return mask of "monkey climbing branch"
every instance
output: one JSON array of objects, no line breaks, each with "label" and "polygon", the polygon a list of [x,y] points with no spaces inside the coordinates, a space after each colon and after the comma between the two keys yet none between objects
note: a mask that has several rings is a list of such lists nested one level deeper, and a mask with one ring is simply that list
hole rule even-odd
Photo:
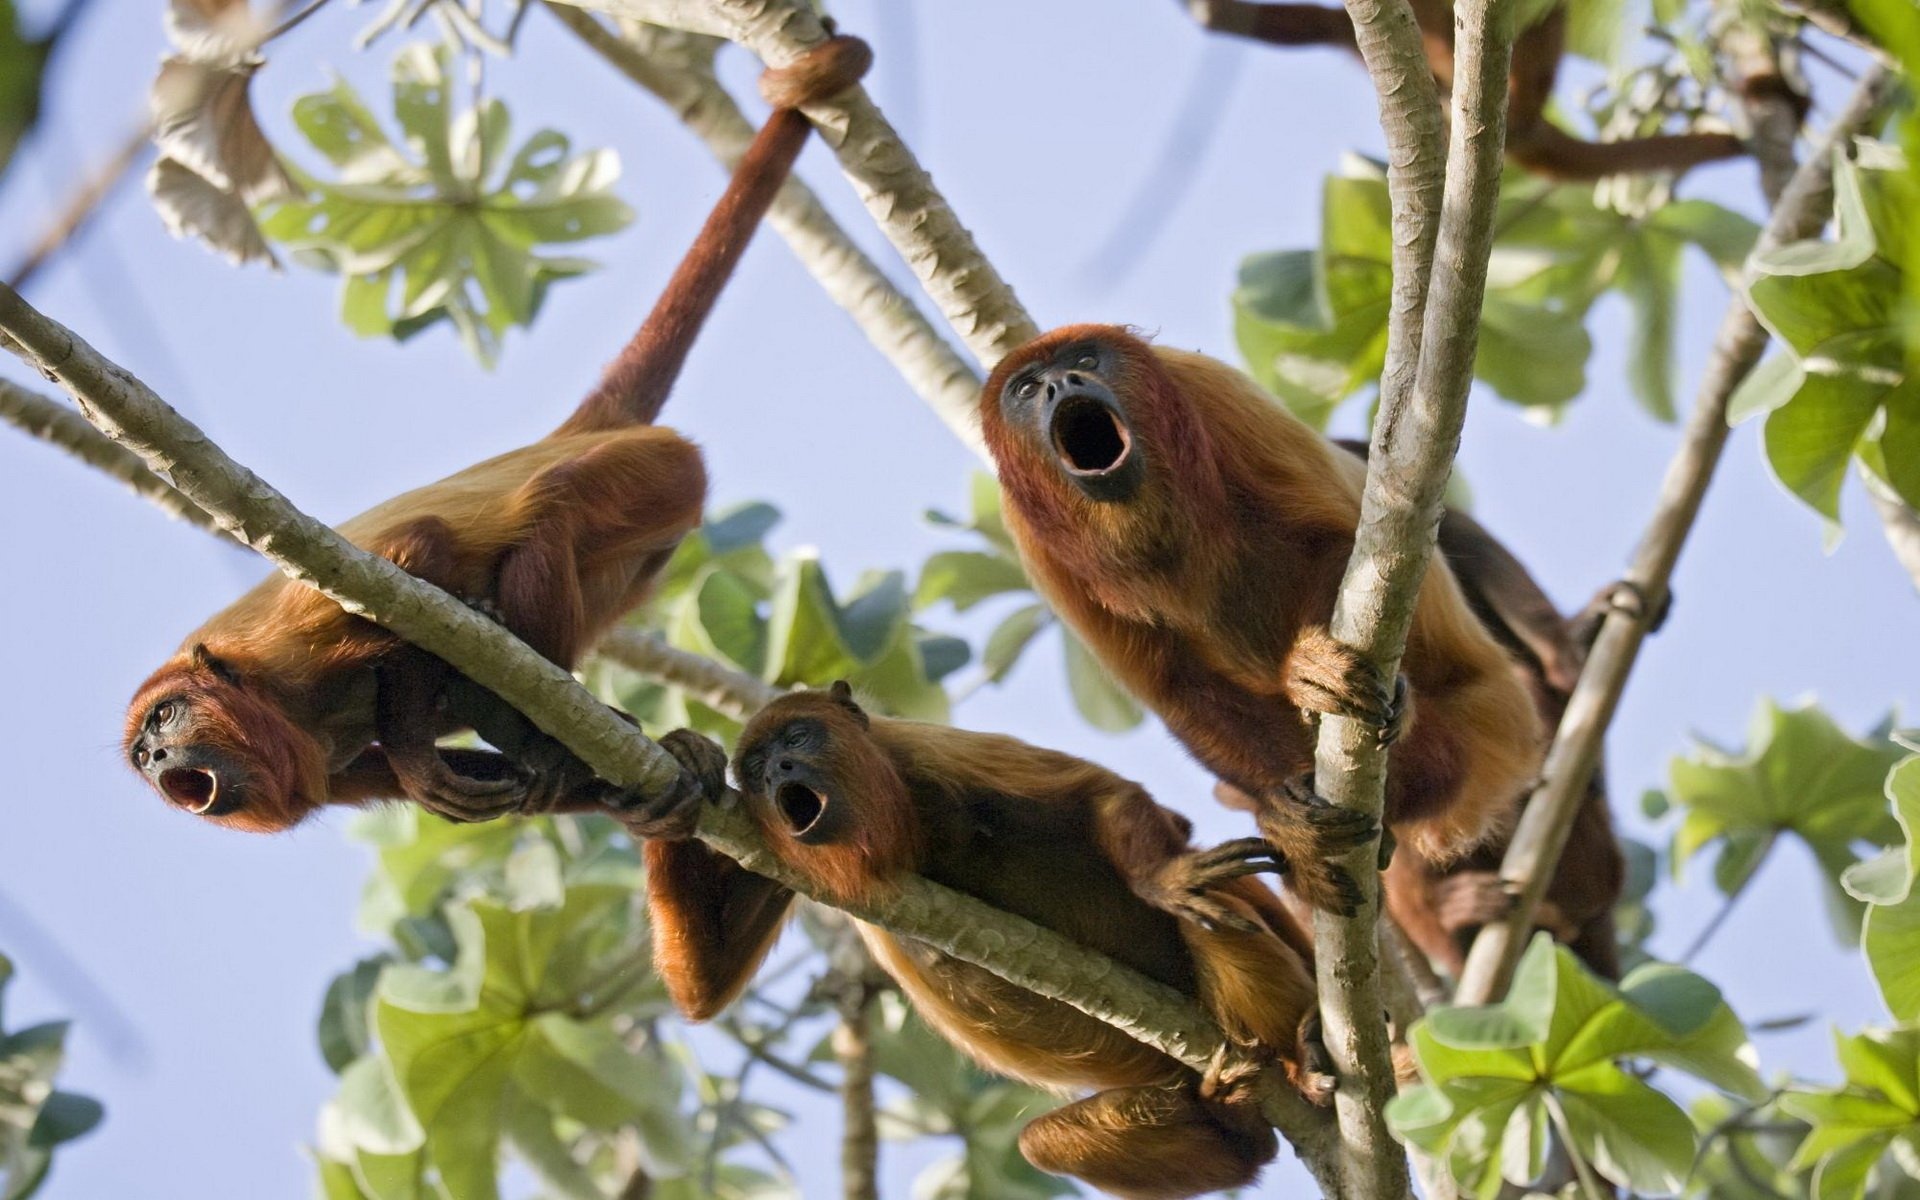
[{"label": "monkey climbing branch", "polygon": [[[498,624],[393,564],[352,545],[228,455],[138,379],[0,284],[0,343],[71,394],[91,423],[174,485],[236,539],[259,552],[288,574],[441,658],[509,703],[607,779],[645,794],[663,790],[680,770],[672,757],[584,689],[569,673],[538,655]],[[1220,1029],[1188,997],[1042,927],[919,877],[908,877],[883,904],[835,905],[850,915],[920,941],[1049,998],[1057,999],[1201,1070],[1230,1047]],[[1342,1196],[1332,1165],[1328,1122],[1273,1071],[1263,1080],[1263,1109],[1332,1196]],[[696,836],[745,867],[808,896],[810,888],[763,845],[754,825],[731,796],[703,809]]]},{"label": "monkey climbing branch", "polygon": [[[1759,361],[1769,338],[1739,291],[1735,293],[1721,327],[1682,441],[1663,481],[1657,508],[1618,593],[1622,601],[1609,609],[1547,756],[1542,782],[1528,801],[1501,868],[1501,878],[1514,903],[1504,919],[1484,926],[1472,948],[1456,994],[1460,1004],[1485,1004],[1504,994],[1597,762],[1601,743],[1654,616],[1667,601],[1672,572],[1694,523],[1729,434],[1725,413],[1731,395]],[[1756,252],[1818,235],[1831,209],[1831,167],[1834,153],[1867,127],[1882,109],[1892,85],[1886,67],[1876,64],[1863,74],[1848,105],[1788,182],[1756,246]]]}]

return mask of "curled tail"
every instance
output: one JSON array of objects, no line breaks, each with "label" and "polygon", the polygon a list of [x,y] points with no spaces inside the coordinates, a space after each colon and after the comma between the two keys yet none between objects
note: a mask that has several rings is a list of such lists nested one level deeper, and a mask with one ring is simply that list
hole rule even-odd
[{"label": "curled tail", "polygon": [[727,187],[641,328],[606,368],[598,385],[554,434],[558,436],[653,423],[672,389],[690,348],[757,227],[790,172],[811,127],[800,107],[825,100],[858,82],[873,61],[870,49],[858,37],[836,36],[816,46],[791,66],[765,71],[761,81],[762,95],[776,108],[744,153]]}]

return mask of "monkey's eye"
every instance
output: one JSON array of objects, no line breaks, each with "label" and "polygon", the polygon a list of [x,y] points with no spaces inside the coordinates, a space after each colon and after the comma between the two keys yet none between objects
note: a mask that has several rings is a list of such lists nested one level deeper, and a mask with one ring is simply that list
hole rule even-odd
[{"label": "monkey's eye", "polygon": [[803,747],[810,739],[809,731],[803,727],[789,731],[783,740],[785,745],[789,748],[796,749]]},{"label": "monkey's eye", "polygon": [[1036,395],[1039,389],[1038,380],[1029,377],[1015,385],[1014,394],[1019,399],[1031,399]]},{"label": "monkey's eye", "polygon": [[162,702],[155,707],[152,713],[152,723],[156,725],[163,725],[169,723],[177,713],[179,705],[175,702],[170,700]]},{"label": "monkey's eye", "polygon": [[1098,355],[1091,350],[1085,350],[1077,356],[1073,364],[1075,368],[1085,370],[1095,369],[1098,365]]}]

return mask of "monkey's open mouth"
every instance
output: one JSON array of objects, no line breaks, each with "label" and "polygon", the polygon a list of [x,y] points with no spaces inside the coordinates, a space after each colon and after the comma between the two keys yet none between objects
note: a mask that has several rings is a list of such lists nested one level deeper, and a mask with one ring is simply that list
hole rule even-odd
[{"label": "monkey's open mouth", "polygon": [[827,807],[826,797],[799,782],[789,781],[779,786],[775,794],[775,801],[792,834],[802,838],[818,824]]},{"label": "monkey's open mouth", "polygon": [[165,798],[172,804],[194,814],[206,815],[211,813],[219,797],[219,786],[217,778],[212,772],[191,768],[174,768],[164,771],[158,779]]},{"label": "monkey's open mouth", "polygon": [[1126,462],[1130,448],[1130,436],[1118,417],[1106,404],[1088,396],[1069,396],[1060,402],[1053,415],[1052,434],[1055,445],[1069,471],[1084,475],[1102,475],[1115,470]]}]

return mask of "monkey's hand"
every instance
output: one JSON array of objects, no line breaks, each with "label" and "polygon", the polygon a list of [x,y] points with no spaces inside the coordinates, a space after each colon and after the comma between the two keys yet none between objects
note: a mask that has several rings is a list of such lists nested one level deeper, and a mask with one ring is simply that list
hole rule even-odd
[{"label": "monkey's hand", "polygon": [[1359,910],[1363,897],[1356,881],[1346,870],[1333,861],[1376,836],[1378,826],[1372,817],[1355,810],[1336,806],[1314,793],[1305,778],[1264,804],[1256,819],[1263,837],[1271,843],[1285,864],[1289,888],[1313,906],[1351,917]]},{"label": "monkey's hand", "polygon": [[389,762],[407,798],[433,814],[456,823],[471,823],[495,819],[519,811],[526,784],[517,772],[497,778],[472,777],[455,771],[435,749],[429,746],[424,753],[396,753],[392,747],[387,748]]},{"label": "monkey's hand", "polygon": [[1404,674],[1389,683],[1359,651],[1322,629],[1303,629],[1284,663],[1282,681],[1287,699],[1304,714],[1331,714],[1359,721],[1375,728],[1381,746],[1392,744],[1406,729],[1412,716],[1411,696]]},{"label": "monkey's hand", "polygon": [[630,794],[615,796],[611,801],[623,825],[634,837],[682,840],[692,836],[702,805],[717,801],[725,792],[726,752],[718,743],[694,731],[680,728],[660,738],[659,745],[673,756],[682,769],[680,775],[665,792],[648,798]]},{"label": "monkey's hand", "polygon": [[1250,934],[1263,932],[1265,927],[1232,899],[1212,894],[1215,887],[1234,879],[1262,872],[1279,874],[1287,871],[1287,864],[1270,843],[1260,838],[1240,838],[1206,849],[1189,851],[1171,858],[1133,886],[1136,895],[1153,907],[1212,931],[1230,929]]},{"label": "monkey's hand", "polygon": [[1289,1078],[1302,1096],[1317,1107],[1331,1106],[1337,1083],[1336,1069],[1326,1045],[1320,1013],[1314,1009],[1303,1018],[1298,1031],[1295,1062],[1289,1064]]},{"label": "monkey's hand", "polygon": [[[1433,890],[1435,914],[1444,930],[1457,937],[1469,936],[1483,926],[1505,919],[1515,902],[1495,871],[1467,871],[1446,877],[1435,884]],[[1536,909],[1533,928],[1546,930],[1561,942],[1571,941],[1579,932],[1578,925],[1550,900],[1543,899]]]}]

